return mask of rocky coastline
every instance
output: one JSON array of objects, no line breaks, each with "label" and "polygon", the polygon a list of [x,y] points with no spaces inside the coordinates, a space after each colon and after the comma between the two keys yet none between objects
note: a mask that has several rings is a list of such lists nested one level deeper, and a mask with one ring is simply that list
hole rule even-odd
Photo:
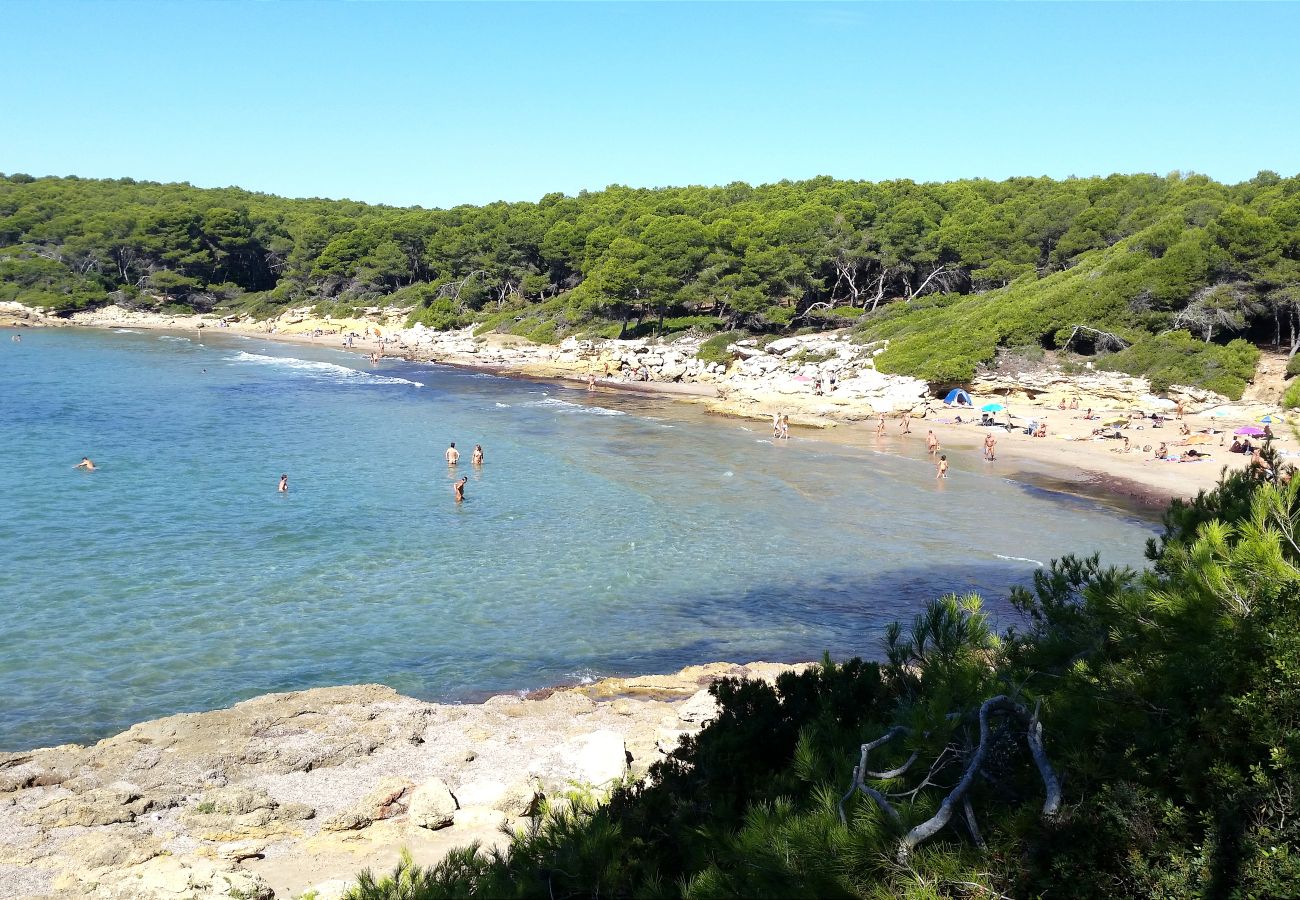
[{"label": "rocky coastline", "polygon": [[556,799],[577,788],[605,790],[620,779],[641,777],[686,735],[697,733],[717,712],[707,686],[723,677],[766,679],[803,666],[761,663],[696,665],[673,674],[611,679],[522,695],[499,695],[478,704],[441,704],[416,700],[379,685],[325,688],[261,696],[222,710],[176,715],[137,725],[91,746],[69,745],[0,755],[0,898],[32,900],[157,900],[179,898],[334,898],[342,895],[360,870],[390,868],[404,847],[422,864],[434,863],[450,849],[477,841],[489,846],[506,841],[506,829],[521,827],[542,798]]}]

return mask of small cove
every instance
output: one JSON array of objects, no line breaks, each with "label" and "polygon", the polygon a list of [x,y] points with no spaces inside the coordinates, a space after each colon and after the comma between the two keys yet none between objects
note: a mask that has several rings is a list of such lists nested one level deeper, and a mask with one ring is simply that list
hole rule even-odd
[{"label": "small cove", "polygon": [[[658,399],[599,393],[424,364],[385,361],[377,370],[350,353],[221,335],[195,337],[53,329],[32,333],[0,352],[0,408],[7,501],[0,510],[0,750],[96,739],[151,717],[223,706],[264,692],[377,681],[423,699],[463,700],[598,676],[667,670],[710,660],[791,660],[876,654],[884,626],[944,592],[982,592],[994,617],[1009,625],[1005,591],[1055,555],[1098,552],[1107,563],[1141,565],[1149,520],[1084,499],[1027,487],[980,470],[978,461],[956,460],[952,477],[940,486],[927,462],[806,435],[774,445],[761,424],[720,419]],[[488,464],[457,468],[470,478],[465,505],[453,504],[444,450],[453,439],[466,455],[481,442]],[[71,470],[84,454],[101,466],[95,474]],[[280,472],[289,474],[289,495],[274,493]]]}]

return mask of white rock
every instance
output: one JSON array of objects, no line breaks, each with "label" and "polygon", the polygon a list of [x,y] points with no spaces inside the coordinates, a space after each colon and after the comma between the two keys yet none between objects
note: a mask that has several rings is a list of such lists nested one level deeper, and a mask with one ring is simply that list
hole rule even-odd
[{"label": "white rock", "polygon": [[765,348],[769,353],[776,354],[783,354],[789,351],[799,349],[803,343],[799,337],[790,337],[775,340],[768,343]]},{"label": "white rock", "polygon": [[716,699],[708,690],[701,689],[678,708],[678,716],[682,721],[697,724],[703,724],[717,717],[718,711],[718,705]]},{"label": "white rock", "polygon": [[409,808],[409,818],[413,825],[434,830],[451,825],[457,806],[456,801],[445,783],[440,778],[432,778],[415,789],[411,797]]},{"label": "white rock", "polygon": [[612,730],[602,729],[578,739],[581,743],[576,762],[577,769],[582,774],[584,783],[599,787],[603,787],[624,777],[627,772],[627,759],[625,743],[621,734]]},{"label": "white rock", "polygon": [[473,806],[459,808],[454,815],[454,825],[458,827],[499,829],[507,823],[507,815],[499,810],[483,806]]},{"label": "white rock", "polygon": [[480,806],[497,809],[503,808],[499,805],[507,795],[507,788],[505,784],[495,781],[476,781],[461,784],[455,792],[455,798],[461,808]]},{"label": "white rock", "polygon": [[317,900],[342,900],[351,889],[355,886],[355,882],[343,879],[334,879],[314,885],[309,892],[314,894]]}]

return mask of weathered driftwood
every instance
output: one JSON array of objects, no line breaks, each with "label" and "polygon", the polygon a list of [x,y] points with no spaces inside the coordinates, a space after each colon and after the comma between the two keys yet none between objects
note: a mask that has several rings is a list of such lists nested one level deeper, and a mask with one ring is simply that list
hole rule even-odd
[{"label": "weathered driftwood", "polygon": [[[984,844],[968,794],[976,778],[981,776],[985,760],[1005,729],[993,730],[991,722],[994,717],[1007,717],[1023,723],[1025,740],[1043,783],[1046,796],[1041,815],[1051,819],[1059,812],[1061,801],[1060,783],[1043,746],[1043,731],[1037,706],[1032,714],[1023,706],[1004,694],[983,701],[978,713],[979,742],[966,758],[961,777],[944,798],[933,815],[908,831],[901,840],[897,854],[904,861],[913,849],[948,825],[959,807],[974,842],[983,848]],[[899,725],[872,741],[861,745],[859,763],[854,768],[849,789],[839,802],[840,822],[847,823],[845,804],[857,792],[867,796],[896,823],[901,824],[902,819],[898,810],[882,792],[866,784],[864,778],[891,779],[907,773],[918,757],[916,751],[900,767],[886,771],[876,772],[867,768],[869,753],[899,737],[913,733],[910,728]],[[897,796],[914,796],[918,791],[929,784],[938,764],[938,759],[918,788]],[[955,713],[948,716],[950,720],[962,717]]]},{"label": "weathered driftwood", "polygon": [[1112,333],[1082,325],[1074,325],[1070,336],[1062,346],[1062,350],[1068,350],[1081,333],[1092,336],[1094,345],[1101,350],[1119,351],[1129,346],[1129,342]]}]

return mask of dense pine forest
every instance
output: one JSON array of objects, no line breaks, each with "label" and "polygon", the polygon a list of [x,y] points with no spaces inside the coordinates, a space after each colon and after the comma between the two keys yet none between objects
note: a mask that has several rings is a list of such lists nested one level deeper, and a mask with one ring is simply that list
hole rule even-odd
[{"label": "dense pine forest", "polygon": [[1104,354],[1104,366],[1238,395],[1255,362],[1254,344],[1274,344],[1293,354],[1300,345],[1300,180],[1263,172],[1246,183],[1226,186],[1200,175],[1114,175],[1107,178],[976,180],[937,183],[840,181],[829,178],[766,185],[643,189],[615,186],[573,197],[551,193],[539,201],[427,210],[318,199],[294,200],[237,190],[118,180],[0,176],[0,298],[67,312],[109,303],[179,311],[225,309],[265,316],[306,304],[333,316],[380,305],[411,306],[414,319],[437,329],[475,324],[548,342],[571,334],[613,337],[695,329],[768,331],[853,326],[863,340],[891,339],[879,367],[942,384],[960,382],[1008,348]]}]

